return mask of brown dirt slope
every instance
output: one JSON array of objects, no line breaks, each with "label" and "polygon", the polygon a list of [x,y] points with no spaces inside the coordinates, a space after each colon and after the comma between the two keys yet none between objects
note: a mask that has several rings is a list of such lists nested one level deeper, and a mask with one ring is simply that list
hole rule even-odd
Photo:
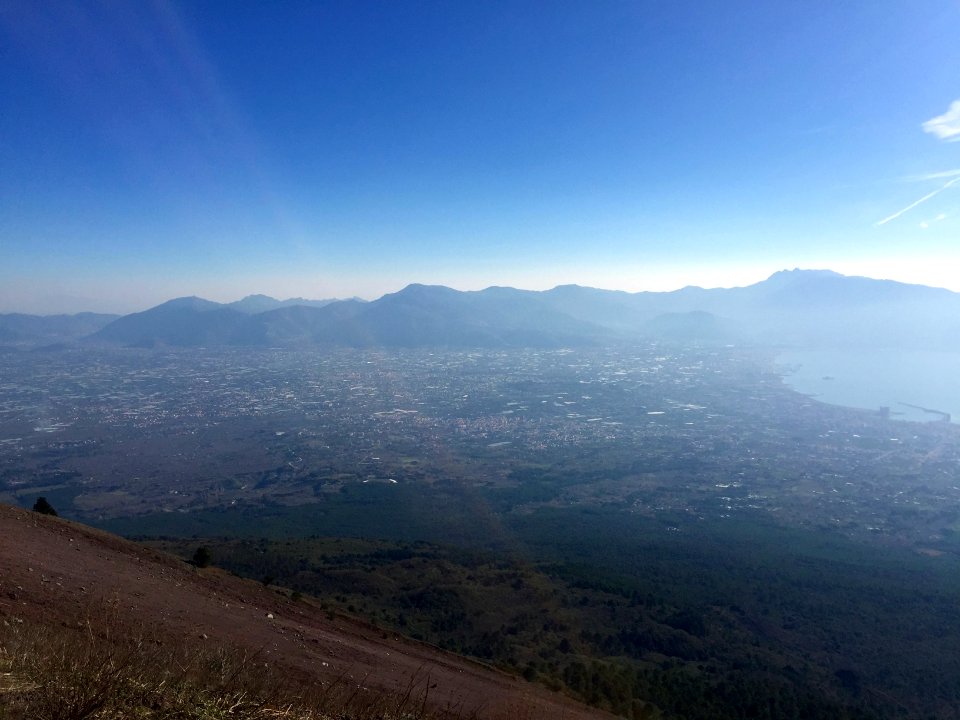
[{"label": "brown dirt slope", "polygon": [[125,625],[149,628],[152,636],[187,647],[224,646],[247,651],[284,672],[312,681],[361,683],[366,687],[400,695],[413,684],[430,684],[429,701],[436,709],[453,708],[491,718],[610,718],[608,714],[587,708],[562,696],[439,649],[401,637],[383,637],[382,630],[339,615],[331,620],[313,601],[294,601],[256,582],[238,578],[215,568],[196,569],[180,560],[83,525],[0,504],[0,618],[16,618],[31,624],[70,629],[109,617]]}]

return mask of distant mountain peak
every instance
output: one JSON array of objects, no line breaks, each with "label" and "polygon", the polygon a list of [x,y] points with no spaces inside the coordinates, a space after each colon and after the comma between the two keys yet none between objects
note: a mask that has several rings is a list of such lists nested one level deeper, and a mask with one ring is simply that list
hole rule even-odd
[{"label": "distant mountain peak", "polygon": [[442,285],[429,285],[417,283],[411,283],[400,290],[394,293],[385,294],[380,300],[384,300],[390,298],[420,298],[446,296],[459,293],[458,291]]},{"label": "distant mountain peak", "polygon": [[187,296],[170,300],[158,306],[154,309],[164,308],[169,309],[189,309],[199,311],[212,310],[224,307],[219,303],[204,299],[197,296]]},{"label": "distant mountain peak", "polygon": [[442,290],[449,291],[454,291],[453,289],[443,285],[434,284],[410,283],[398,292],[400,293],[432,291]]},{"label": "distant mountain peak", "polygon": [[826,269],[809,269],[795,268],[793,269],[783,269],[772,274],[767,280],[767,282],[782,280],[790,280],[804,278],[841,278],[848,277],[834,271]]}]

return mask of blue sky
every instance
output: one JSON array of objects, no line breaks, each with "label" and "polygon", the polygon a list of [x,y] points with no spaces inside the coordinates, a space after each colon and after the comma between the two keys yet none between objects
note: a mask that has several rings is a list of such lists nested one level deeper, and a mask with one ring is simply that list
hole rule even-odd
[{"label": "blue sky", "polygon": [[259,291],[280,297],[378,296],[415,281],[471,289],[497,284],[540,289],[567,282],[631,290],[748,284],[786,267],[818,267],[960,289],[960,3],[956,0],[556,2],[55,2],[0,0],[0,311],[137,310],[185,293],[226,301]]}]

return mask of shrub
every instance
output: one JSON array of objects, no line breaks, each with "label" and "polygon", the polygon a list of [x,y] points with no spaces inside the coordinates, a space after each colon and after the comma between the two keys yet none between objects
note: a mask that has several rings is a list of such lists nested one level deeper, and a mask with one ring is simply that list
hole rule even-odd
[{"label": "shrub", "polygon": [[51,504],[47,500],[46,498],[42,496],[38,497],[33,507],[33,511],[46,515],[57,516],[58,514]]},{"label": "shrub", "polygon": [[204,546],[200,546],[195,552],[191,561],[193,565],[199,568],[204,568],[209,566],[212,561],[212,557],[208,548]]}]

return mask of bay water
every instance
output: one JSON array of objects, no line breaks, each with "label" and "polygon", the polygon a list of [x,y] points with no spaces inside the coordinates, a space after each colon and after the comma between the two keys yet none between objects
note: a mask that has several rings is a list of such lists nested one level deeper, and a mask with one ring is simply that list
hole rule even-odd
[{"label": "bay water", "polygon": [[797,350],[780,353],[776,361],[783,371],[786,383],[795,390],[830,404],[876,410],[883,406],[889,407],[892,418],[926,422],[943,420],[943,416],[934,412],[949,413],[953,422],[960,422],[960,352],[886,350],[864,351],[838,350]]}]

